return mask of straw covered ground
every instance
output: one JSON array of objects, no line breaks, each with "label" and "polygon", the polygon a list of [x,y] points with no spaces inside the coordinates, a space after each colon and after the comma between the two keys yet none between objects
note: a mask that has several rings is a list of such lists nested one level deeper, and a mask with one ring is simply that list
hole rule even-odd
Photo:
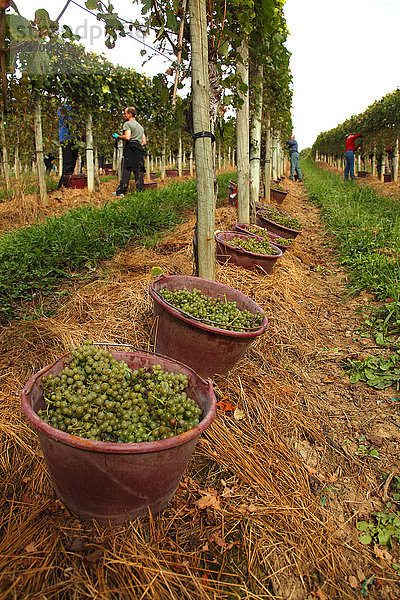
[{"label": "straw covered ground", "polygon": [[[398,472],[396,455],[400,434],[390,390],[378,391],[351,385],[342,374],[339,358],[365,353],[370,342],[354,334],[361,319],[355,309],[369,298],[344,299],[346,276],[328,245],[328,239],[315,208],[308,204],[303,185],[284,181],[291,189],[284,206],[305,223],[304,232],[283,256],[269,276],[227,266],[217,266],[217,278],[253,298],[267,312],[269,327],[228,375],[215,377],[215,390],[219,403],[217,418],[200,441],[175,496],[161,515],[139,519],[114,529],[80,522],[54,495],[37,438],[20,411],[20,390],[33,373],[87,339],[132,344],[141,349],[151,349],[152,306],[148,294],[152,267],[159,266],[168,274],[192,274],[191,247],[194,220],[184,224],[165,236],[155,249],[128,248],[101,266],[92,282],[78,286],[54,317],[15,323],[0,329],[1,390],[0,395],[1,467],[0,490],[0,600],[94,599],[99,600],[217,600],[249,599],[310,600],[356,599],[364,588],[371,600],[400,598],[400,591],[389,551],[359,544],[355,523],[381,507],[386,492],[382,472]],[[360,433],[380,444],[380,460],[358,454]],[[227,229],[236,221],[234,208],[226,205],[217,210],[217,229]]]}]

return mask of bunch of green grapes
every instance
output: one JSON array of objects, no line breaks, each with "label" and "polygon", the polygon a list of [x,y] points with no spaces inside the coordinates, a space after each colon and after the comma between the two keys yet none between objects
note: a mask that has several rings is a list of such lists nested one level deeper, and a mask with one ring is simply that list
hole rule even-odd
[{"label": "bunch of green grapes", "polygon": [[268,234],[269,234],[268,230],[262,227],[255,225],[251,225],[248,227],[248,231],[258,236],[269,240],[274,244],[277,244],[285,246],[289,246],[295,241],[292,239],[284,238],[280,237],[274,238],[271,241]]},{"label": "bunch of green grapes", "polygon": [[158,292],[167,302],[187,314],[206,323],[211,322],[221,328],[229,330],[241,331],[258,328],[261,324],[263,320],[263,313],[252,313],[246,309],[241,310],[237,308],[236,302],[227,301],[226,298],[211,298],[203,294],[201,290],[195,289],[191,292],[185,288],[178,290],[171,290],[163,289]]},{"label": "bunch of green grapes", "polygon": [[107,442],[123,442],[136,443],[171,438],[187,431],[198,425],[202,411],[194,400],[188,397],[185,391],[188,385],[187,376],[181,373],[176,374],[162,370],[160,365],[132,371],[123,360],[119,362],[106,350],[95,346],[87,340],[80,348],[72,352],[72,358],[62,371],[56,376],[49,374],[42,377],[43,391],[46,407],[38,412],[39,416],[50,425],[58,429],[80,437]]},{"label": "bunch of green grapes", "polygon": [[265,255],[276,255],[280,253],[280,251],[271,245],[269,241],[265,239],[261,241],[249,236],[247,239],[241,238],[236,238],[229,240],[228,244],[240,249],[242,249],[254,253]]},{"label": "bunch of green grapes", "polygon": [[257,225],[252,225],[248,226],[247,231],[265,239],[269,240],[268,234],[268,230],[264,228]]},{"label": "bunch of green grapes", "polygon": [[296,240],[292,239],[279,237],[273,239],[273,243],[280,244],[278,245],[290,247],[294,242]]},{"label": "bunch of green grapes", "polygon": [[302,225],[299,220],[295,217],[290,216],[280,211],[276,210],[272,210],[268,209],[266,217],[272,221],[285,227],[298,231],[302,230]]}]

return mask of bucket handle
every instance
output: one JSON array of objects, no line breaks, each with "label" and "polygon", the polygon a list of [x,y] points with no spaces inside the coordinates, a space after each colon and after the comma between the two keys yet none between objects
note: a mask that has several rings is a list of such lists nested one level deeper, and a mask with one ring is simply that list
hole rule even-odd
[{"label": "bucket handle", "polygon": [[[94,342],[94,345],[100,346],[104,346],[127,347],[131,348],[138,352],[155,356],[169,360],[171,360],[171,358],[165,355],[159,353],[142,350],[131,344],[122,343],[106,342]],[[51,364],[41,370],[33,377],[29,386],[26,390],[26,394],[30,393],[34,384],[35,384],[38,378],[42,376],[46,373],[62,359],[70,354],[81,346],[68,351],[61,356],[57,359]],[[183,363],[174,359],[172,361],[179,365],[184,367],[189,370],[200,379],[203,384],[210,389],[212,386],[212,382],[210,378],[205,380],[191,368]]]}]

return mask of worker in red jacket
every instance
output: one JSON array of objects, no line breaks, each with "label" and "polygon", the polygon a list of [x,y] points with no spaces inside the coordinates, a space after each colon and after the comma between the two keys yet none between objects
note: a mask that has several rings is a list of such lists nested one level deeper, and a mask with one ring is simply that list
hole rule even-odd
[{"label": "worker in red jacket", "polygon": [[358,138],[362,138],[364,134],[348,134],[346,141],[346,145],[345,160],[346,162],[344,176],[345,180],[348,180],[349,174],[352,180],[356,179],[355,178],[354,170],[354,166],[355,160],[354,153],[361,145],[362,141],[361,139],[357,145],[354,141]]}]

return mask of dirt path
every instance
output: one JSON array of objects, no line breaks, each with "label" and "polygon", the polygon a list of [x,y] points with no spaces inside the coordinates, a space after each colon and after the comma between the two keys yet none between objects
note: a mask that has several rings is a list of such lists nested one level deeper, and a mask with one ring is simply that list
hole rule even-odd
[{"label": "dirt path", "polygon": [[[82,525],[55,499],[35,436],[27,429],[19,407],[18,393],[30,374],[85,338],[130,343],[148,349],[152,311],[147,292],[153,266],[159,266],[167,273],[191,274],[191,246],[193,220],[163,237],[155,250],[126,249],[98,270],[99,279],[81,287],[53,318],[15,324],[0,331],[0,362],[4,375],[0,419],[3,432],[2,540],[0,546],[0,593],[14,585],[20,597],[36,599],[49,583],[68,596],[69,579],[62,571],[70,568],[81,587],[75,598],[91,598],[89,590],[96,590],[97,597],[126,598],[135,575],[136,597],[147,591],[150,598],[269,598],[297,600],[359,598],[363,588],[371,600],[394,600],[400,597],[400,588],[390,564],[400,560],[390,548],[360,545],[355,522],[384,507],[384,472],[398,474],[400,428],[394,390],[375,391],[360,384],[352,386],[342,373],[341,358],[367,355],[371,341],[356,334],[362,320],[356,309],[369,297],[345,299],[346,275],[331,247],[317,210],[307,201],[304,186],[284,180],[290,192],[283,205],[305,224],[304,231],[267,277],[233,267],[217,266],[217,279],[245,292],[263,307],[269,319],[268,332],[256,342],[229,375],[214,378],[218,400],[229,400],[244,413],[238,420],[232,412],[219,409],[216,421],[201,441],[180,488],[167,510],[152,523],[133,524],[111,533]],[[224,206],[217,210],[216,229],[230,229],[236,220],[234,207]],[[360,451],[360,445],[379,450],[376,459]],[[165,582],[153,582],[160,568]],[[210,498],[209,504],[200,509],[200,498]],[[112,587],[122,592],[110,596]]]}]

